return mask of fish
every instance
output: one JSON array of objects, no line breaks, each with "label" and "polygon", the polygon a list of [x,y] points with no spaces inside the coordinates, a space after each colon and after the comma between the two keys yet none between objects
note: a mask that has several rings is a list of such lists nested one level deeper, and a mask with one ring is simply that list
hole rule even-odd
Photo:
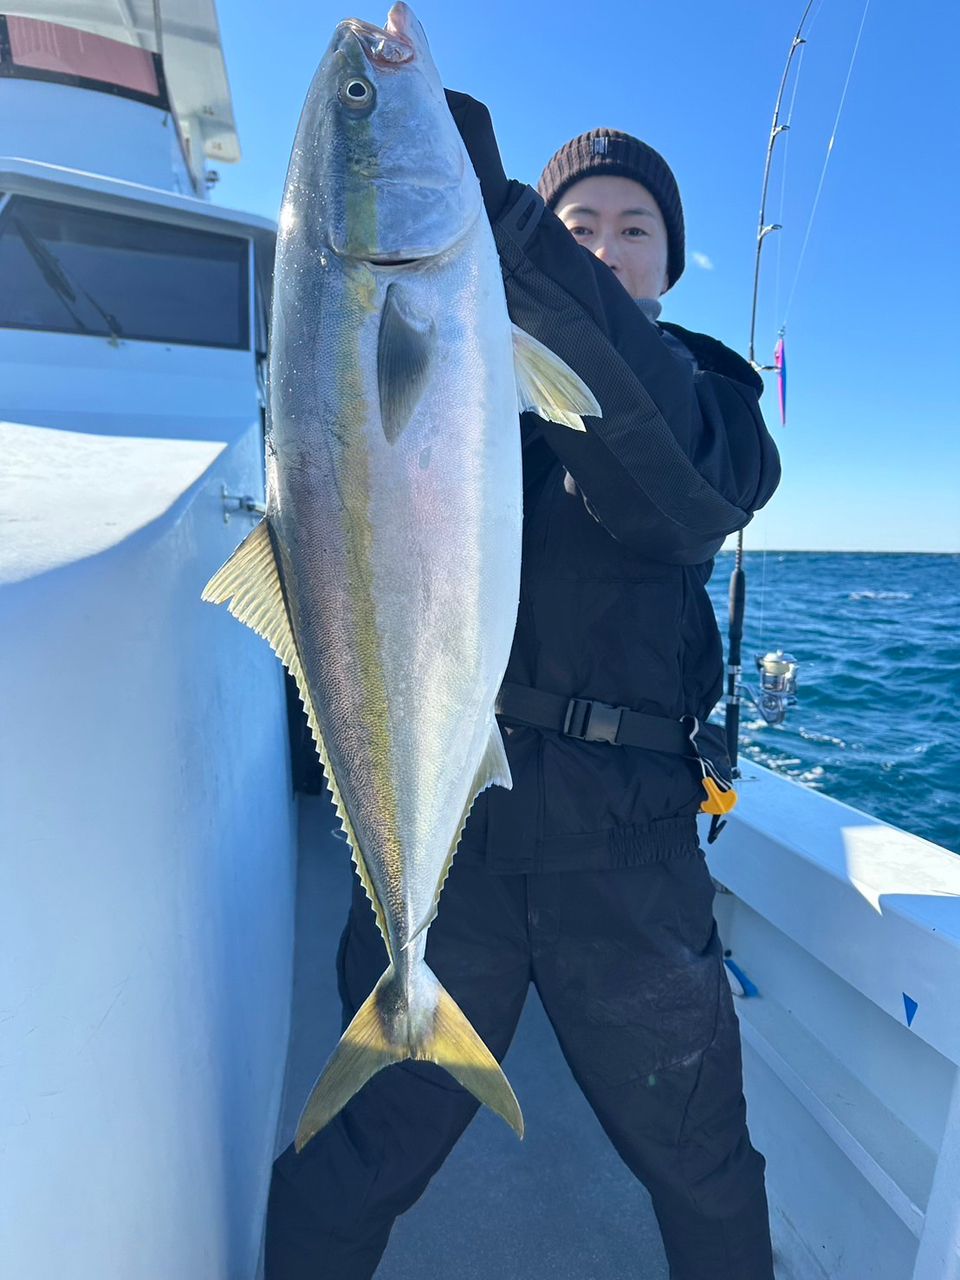
[{"label": "fish", "polygon": [[578,431],[602,409],[584,382],[548,349],[510,323],[496,247],[474,170],[449,109],[423,30],[408,4],[396,3],[382,28],[354,18],[340,23],[309,87],[291,154],[279,219],[268,374],[265,516],[204,588],[202,600],[220,604],[267,641],[295,679],[339,819],[385,944],[387,968],[337,1044],[302,1110],[294,1143],[298,1153],[378,1070],[405,1060],[434,1061],[523,1136],[522,1111],[500,1065],[425,960],[427,936],[467,817],[478,794],[490,785],[512,786],[494,703],[509,657],[518,609],[522,531],[522,471],[518,412],[529,409]]}]

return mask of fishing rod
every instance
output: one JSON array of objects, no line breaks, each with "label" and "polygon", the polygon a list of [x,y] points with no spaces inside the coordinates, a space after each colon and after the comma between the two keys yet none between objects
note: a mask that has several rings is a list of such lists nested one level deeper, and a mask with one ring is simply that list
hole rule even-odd
[{"label": "fishing rod", "polygon": [[[746,594],[746,583],[743,565],[743,529],[739,533],[729,591],[728,659],[726,668],[725,733],[733,778],[739,778],[738,755],[741,696],[743,692],[757,706],[767,723],[782,723],[788,706],[795,703],[797,663],[793,656],[778,650],[755,658],[761,681],[760,699],[742,680],[742,641]],[[776,370],[779,375],[781,414],[785,423],[786,366],[782,332],[778,341],[774,366],[758,365],[755,344],[762,251],[768,234],[782,230],[782,224],[766,220],[767,199],[772,165],[777,139],[789,130],[790,123],[780,121],[783,101],[794,58],[807,42],[802,34],[815,0],[808,0],[790,46],[777,94],[764,165],[756,242],[748,356],[751,365],[759,373]],[[716,839],[726,822],[715,817],[712,822],[709,841]]]},{"label": "fishing rod", "polygon": [[762,249],[768,234],[782,230],[782,223],[766,223],[766,207],[770,176],[776,141],[781,134],[788,132],[791,126],[789,121],[781,124],[780,117],[784,94],[795,55],[807,42],[802,33],[815,0],[808,0],[788,53],[776,99],[767,148],[763,175],[756,245],[748,356],[749,361],[757,371],[772,371],[776,366],[758,365],[755,359],[755,342]]},{"label": "fishing rod", "polygon": [[[778,137],[790,129],[801,64],[799,60],[787,122],[781,122],[783,99],[794,59],[807,43],[803,32],[815,0],[808,0],[788,53],[775,104],[764,167],[756,244],[748,358],[757,373],[777,372],[782,425],[786,425],[786,393],[787,377],[785,343],[786,318],[791,306],[819,203],[871,1],[866,0],[832,129],[774,353],[774,365],[761,365],[756,362],[755,343],[762,250],[769,233],[782,230],[781,222],[767,223],[766,208],[772,162]],[[746,695],[769,725],[783,722],[788,708],[796,704],[797,659],[780,649],[754,656],[760,679],[759,695],[742,682],[741,649],[746,596],[743,563],[743,533],[740,529],[729,591],[727,686],[725,702],[725,731],[733,778],[741,777],[738,762],[740,706],[742,693]],[[724,824],[714,817],[709,838],[714,840]],[[783,188],[781,192],[781,217],[783,202]],[[785,187],[785,156],[783,178]]]}]

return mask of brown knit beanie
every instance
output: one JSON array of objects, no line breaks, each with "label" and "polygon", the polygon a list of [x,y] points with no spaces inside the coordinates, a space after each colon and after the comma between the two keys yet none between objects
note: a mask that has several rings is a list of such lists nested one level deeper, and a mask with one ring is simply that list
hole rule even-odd
[{"label": "brown knit beanie", "polygon": [[555,209],[562,194],[576,182],[591,175],[606,174],[631,178],[645,187],[656,200],[666,226],[668,245],[668,278],[670,287],[680,278],[685,266],[683,211],[678,187],[673,174],[663,157],[651,147],[631,135],[615,130],[601,128],[585,133],[562,146],[547,164],[538,183],[538,190],[549,207]]}]

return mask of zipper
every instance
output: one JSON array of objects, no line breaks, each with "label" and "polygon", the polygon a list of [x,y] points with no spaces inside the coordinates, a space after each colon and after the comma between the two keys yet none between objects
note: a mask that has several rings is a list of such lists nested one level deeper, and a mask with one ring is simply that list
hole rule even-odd
[{"label": "zipper", "polygon": [[679,683],[675,705],[675,712],[678,716],[686,714],[693,709],[686,708],[685,666],[686,650],[683,640],[683,628],[688,602],[687,568],[680,565],[680,590],[679,594],[680,602],[679,612],[676,625],[677,645],[677,670]]},{"label": "zipper", "polygon": [[544,741],[543,734],[538,732],[537,737],[537,817],[535,831],[535,844],[533,860],[534,871],[543,872],[543,860],[542,853],[544,837],[545,795],[544,760]]}]

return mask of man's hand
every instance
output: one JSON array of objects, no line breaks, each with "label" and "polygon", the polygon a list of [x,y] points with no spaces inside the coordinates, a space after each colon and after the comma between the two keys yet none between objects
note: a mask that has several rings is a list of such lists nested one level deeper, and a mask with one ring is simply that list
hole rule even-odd
[{"label": "man's hand", "polygon": [[445,90],[447,102],[476,172],[488,217],[492,222],[500,214],[507,199],[509,183],[502,164],[489,111],[485,105],[472,97],[452,90]]}]

